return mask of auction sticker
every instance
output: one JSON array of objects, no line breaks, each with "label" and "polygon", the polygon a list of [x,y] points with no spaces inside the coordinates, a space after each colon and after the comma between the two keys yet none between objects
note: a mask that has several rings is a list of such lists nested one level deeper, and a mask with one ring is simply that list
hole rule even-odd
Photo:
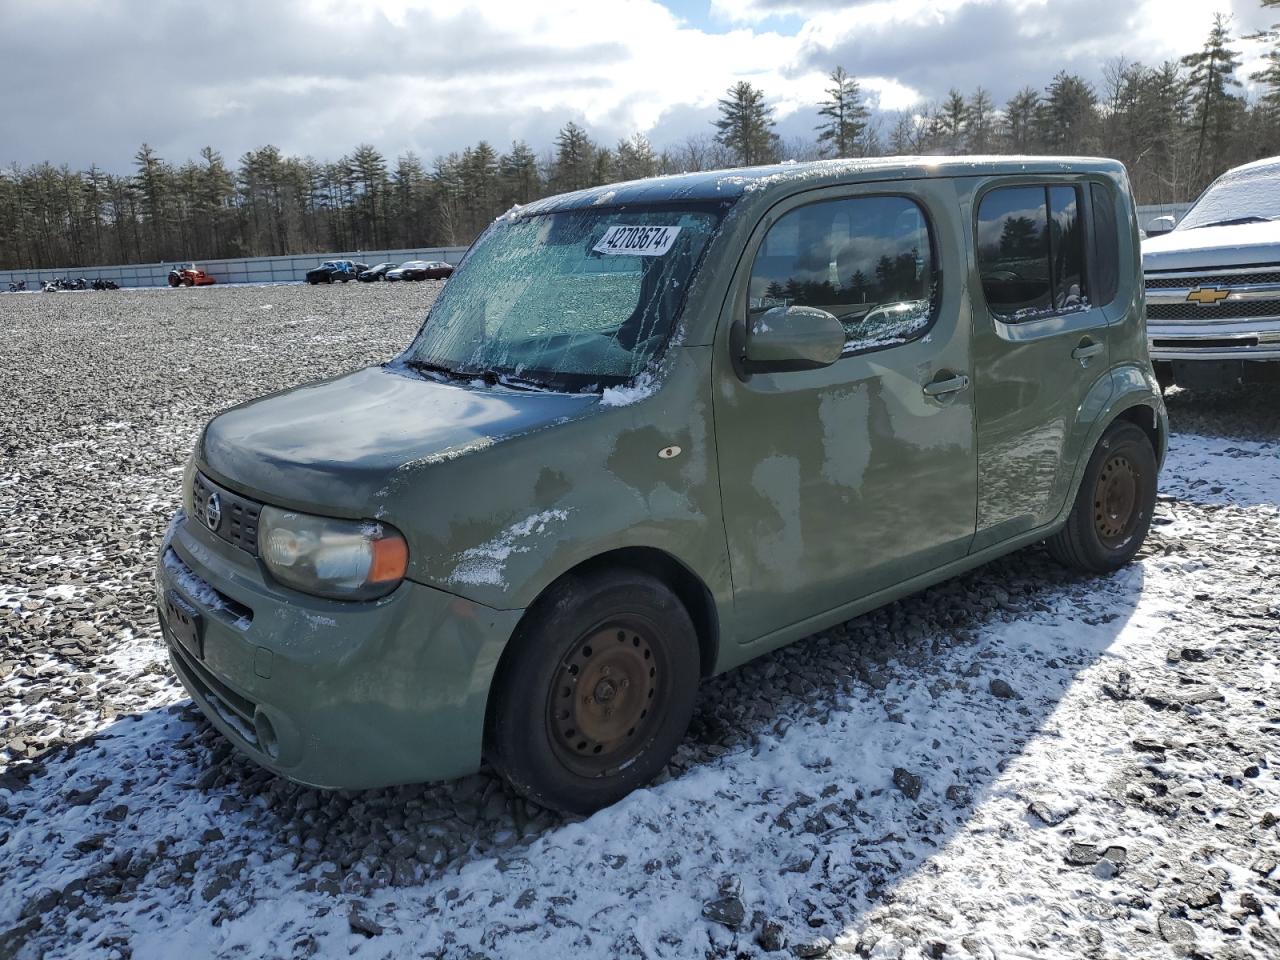
[{"label": "auction sticker", "polygon": [[594,251],[605,255],[660,256],[668,252],[682,228],[676,226],[622,226],[616,225],[609,228],[599,242],[593,247]]}]

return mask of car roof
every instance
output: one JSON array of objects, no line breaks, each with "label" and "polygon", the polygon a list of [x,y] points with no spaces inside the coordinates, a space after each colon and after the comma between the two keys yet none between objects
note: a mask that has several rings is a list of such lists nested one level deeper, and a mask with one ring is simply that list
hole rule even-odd
[{"label": "car roof", "polygon": [[669,202],[713,202],[720,199],[732,202],[749,195],[762,198],[846,183],[1019,174],[1098,173],[1117,176],[1124,172],[1120,162],[1104,158],[1027,156],[897,156],[891,157],[828,160],[738,168],[671,175],[590,188],[543,199],[508,211],[508,215],[525,215],[590,207]]}]

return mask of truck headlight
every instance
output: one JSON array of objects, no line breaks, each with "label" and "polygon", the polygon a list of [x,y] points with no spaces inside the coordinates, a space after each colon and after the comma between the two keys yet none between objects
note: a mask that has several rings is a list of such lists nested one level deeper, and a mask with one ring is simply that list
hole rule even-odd
[{"label": "truck headlight", "polygon": [[351,521],[327,518],[264,506],[259,517],[258,543],[260,556],[271,575],[281,583],[306,593],[343,600],[376,598],[391,592],[404,578],[407,568],[408,550],[403,536],[388,525],[371,521]]}]

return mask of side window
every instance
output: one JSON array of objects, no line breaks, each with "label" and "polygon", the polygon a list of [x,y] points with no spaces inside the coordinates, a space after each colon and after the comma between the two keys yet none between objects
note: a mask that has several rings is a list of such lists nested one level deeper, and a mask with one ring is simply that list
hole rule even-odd
[{"label": "side window", "polygon": [[1025,186],[998,188],[984,195],[978,211],[978,260],[985,297],[991,310],[1008,322],[1019,322],[1089,307],[1086,285],[1083,224],[1079,190],[1074,186]]},{"label": "side window", "polygon": [[1119,284],[1119,247],[1114,195],[1109,188],[1099,183],[1094,183],[1089,186],[1093,219],[1092,239],[1094,260],[1092,274],[1095,299],[1101,305],[1110,304],[1117,296]]},{"label": "side window", "polygon": [[892,346],[921,337],[931,324],[936,290],[936,270],[931,233],[924,211],[913,199],[897,196],[876,196],[813,203],[787,212],[770,228],[753,264],[748,291],[749,320],[776,306],[814,306],[830,312],[839,319],[846,331],[846,354]]}]

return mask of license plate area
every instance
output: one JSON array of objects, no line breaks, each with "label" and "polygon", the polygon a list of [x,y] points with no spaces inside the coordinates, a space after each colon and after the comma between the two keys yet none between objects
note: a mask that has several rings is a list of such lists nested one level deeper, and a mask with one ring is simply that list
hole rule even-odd
[{"label": "license plate area", "polygon": [[191,604],[167,590],[164,597],[164,613],[166,625],[174,637],[184,648],[198,659],[203,659],[203,617]]}]

